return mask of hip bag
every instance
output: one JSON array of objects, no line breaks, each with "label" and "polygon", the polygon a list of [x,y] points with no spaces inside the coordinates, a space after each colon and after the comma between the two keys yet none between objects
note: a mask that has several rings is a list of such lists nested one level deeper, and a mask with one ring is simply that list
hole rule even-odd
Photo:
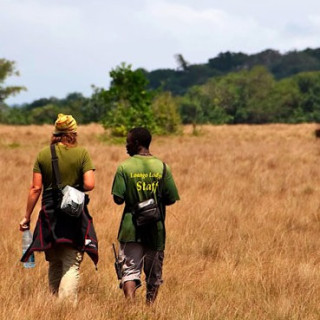
[{"label": "hip bag", "polygon": [[159,180],[159,184],[157,190],[157,195],[155,198],[155,193],[153,193],[153,198],[151,198],[136,204],[133,209],[133,216],[135,223],[138,227],[145,226],[149,224],[154,223],[163,219],[162,210],[161,212],[160,204],[162,196],[162,191],[164,182],[164,178],[166,173],[166,165],[167,164],[163,163],[163,173],[161,179]]}]

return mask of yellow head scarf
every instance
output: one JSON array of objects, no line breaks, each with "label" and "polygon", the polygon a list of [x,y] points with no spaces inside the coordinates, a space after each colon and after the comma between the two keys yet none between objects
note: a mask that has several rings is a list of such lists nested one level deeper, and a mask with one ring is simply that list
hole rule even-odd
[{"label": "yellow head scarf", "polygon": [[70,132],[77,132],[77,124],[76,120],[71,116],[73,115],[65,115],[61,113],[57,115],[59,116],[55,122],[55,129],[54,134],[58,134]]}]

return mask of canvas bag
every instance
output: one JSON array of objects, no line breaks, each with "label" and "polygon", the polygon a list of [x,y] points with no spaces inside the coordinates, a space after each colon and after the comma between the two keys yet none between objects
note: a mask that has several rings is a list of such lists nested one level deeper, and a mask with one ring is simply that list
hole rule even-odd
[{"label": "canvas bag", "polygon": [[76,218],[80,216],[84,208],[85,200],[85,193],[82,192],[73,187],[68,185],[63,188],[61,186],[61,180],[59,168],[58,163],[58,157],[57,157],[54,144],[50,145],[52,160],[52,166],[54,181],[54,188],[58,189],[61,194],[61,197],[59,197],[61,203],[57,203],[62,212],[72,217]]}]

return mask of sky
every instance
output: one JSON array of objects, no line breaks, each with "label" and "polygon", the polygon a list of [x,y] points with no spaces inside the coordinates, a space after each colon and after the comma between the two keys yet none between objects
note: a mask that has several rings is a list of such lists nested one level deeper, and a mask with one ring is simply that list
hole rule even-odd
[{"label": "sky", "polygon": [[16,62],[16,68],[20,73],[20,77],[11,77],[6,80],[5,85],[22,85],[27,87],[27,91],[5,101],[9,104],[28,103],[40,98],[56,97],[60,99],[73,92],[79,92],[88,97],[93,93],[91,85],[108,88],[110,83],[109,72],[123,61],[132,65],[132,69],[143,68],[149,71],[162,68],[177,68],[175,54],[181,54],[191,64],[204,63],[224,51],[241,52],[249,54],[260,52],[266,49],[274,49],[284,53],[289,51],[320,47],[320,0],[270,0],[266,1],[248,0],[199,0],[195,1],[187,0],[114,0],[0,0],[0,57]]}]

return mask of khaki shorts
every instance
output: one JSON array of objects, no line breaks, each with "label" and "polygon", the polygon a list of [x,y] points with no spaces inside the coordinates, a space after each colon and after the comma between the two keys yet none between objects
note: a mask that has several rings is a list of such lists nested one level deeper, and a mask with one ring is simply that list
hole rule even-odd
[{"label": "khaki shorts", "polygon": [[142,266],[145,274],[145,280],[148,286],[159,286],[163,283],[162,276],[162,269],[164,256],[164,252],[160,251],[152,250],[143,245],[139,243],[121,243],[119,251],[119,260],[122,265],[122,276],[121,285],[128,281],[136,281],[137,287],[141,286],[141,276]]}]

